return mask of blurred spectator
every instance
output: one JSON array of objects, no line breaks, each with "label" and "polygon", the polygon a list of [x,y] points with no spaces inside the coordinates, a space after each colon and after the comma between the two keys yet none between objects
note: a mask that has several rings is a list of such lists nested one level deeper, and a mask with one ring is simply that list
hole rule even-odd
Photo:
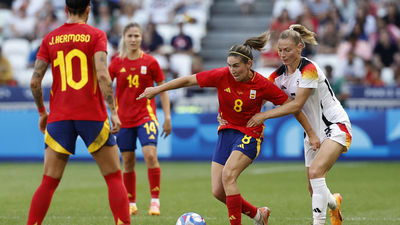
[{"label": "blurred spectator", "polygon": [[[307,5],[304,5],[303,10],[303,14],[299,16],[297,22],[298,24],[302,24],[304,26],[309,30],[315,33],[317,33],[319,26],[319,22],[318,18],[313,15],[310,9]],[[310,57],[315,54],[316,48],[316,46],[310,45],[305,45],[302,52],[302,56],[306,57]]]},{"label": "blurred spectator", "polygon": [[381,76],[381,69],[380,67],[375,65],[372,63],[368,62],[366,67],[367,69],[367,73],[364,81],[364,85],[370,86],[373,87],[381,87],[385,86],[385,83],[382,81]]},{"label": "blurred spectator", "polygon": [[148,52],[157,52],[159,49],[163,44],[163,39],[157,31],[156,28],[156,24],[152,23],[154,22],[149,22],[146,27],[146,28],[143,33],[142,47],[141,45],[141,47],[143,51]]},{"label": "blurred spectator", "polygon": [[273,13],[273,17],[277,18],[278,17],[279,17],[284,9],[287,9],[289,13],[289,15],[292,20],[296,20],[298,16],[299,16],[303,13],[302,8],[303,10],[303,5],[301,0],[274,0]]},{"label": "blurred spectator", "polygon": [[356,0],[335,0],[335,3],[338,9],[343,17],[344,21],[348,22],[349,20],[353,18],[357,7]]},{"label": "blurred spectator", "polygon": [[317,17],[319,21],[325,20],[328,15],[331,6],[330,3],[326,0],[307,0],[307,5],[310,9],[313,15]]},{"label": "blurred spectator", "polygon": [[58,20],[55,14],[54,13],[50,13],[46,15],[44,15],[44,18],[39,19],[35,26],[35,34],[33,38],[36,39],[41,39],[47,34],[51,31],[58,27],[60,25]]},{"label": "blurred spectator", "polygon": [[140,5],[134,3],[133,1],[126,0],[121,3],[122,7],[121,8],[121,15],[119,16],[117,21],[118,31],[119,34],[122,33],[122,28],[127,24],[131,22],[135,22],[139,24],[142,28],[144,28],[148,22],[148,15],[144,15],[139,9],[140,9]]},{"label": "blurred spectator", "polygon": [[363,38],[367,40],[372,33],[376,32],[376,27],[377,27],[375,18],[373,15],[369,14],[369,5],[365,3],[361,2],[358,5],[355,16],[348,22],[347,27],[347,34],[353,33],[355,31],[358,35],[362,35],[362,39]]},{"label": "blurred spectator", "polygon": [[319,26],[319,21],[317,17],[313,15],[312,11],[310,9],[307,5],[304,5],[303,10],[303,14],[298,17],[298,23],[301,24],[311,31],[317,34]]},{"label": "blurred spectator", "polygon": [[378,32],[379,36],[378,41],[373,51],[374,55],[382,66],[385,67],[389,67],[393,64],[394,60],[394,56],[395,54],[399,54],[399,49],[396,43],[391,38],[389,32],[385,29],[383,29]]},{"label": "blurred spectator", "polygon": [[350,91],[349,86],[347,82],[346,77],[340,77],[336,79],[334,79],[333,74],[333,67],[330,65],[326,65],[325,68],[325,72],[328,79],[331,85],[332,89],[335,94],[335,95],[342,105],[344,108],[346,105],[346,101],[350,96]]},{"label": "blurred spectator", "polygon": [[0,3],[0,8],[5,8],[10,9],[12,5],[13,0],[1,0]]},{"label": "blurred spectator", "polygon": [[109,33],[111,32],[113,23],[113,18],[111,14],[110,9],[107,3],[106,2],[102,2],[99,6],[98,11],[98,15],[95,19],[95,26],[99,29],[103,31],[108,34]]},{"label": "blurred spectator", "polygon": [[29,40],[33,40],[33,35],[36,22],[36,18],[33,16],[28,16],[27,13],[27,4],[23,4],[16,10],[18,11],[13,11],[14,15],[13,14],[13,18],[10,22],[11,38],[24,38]]},{"label": "blurred spectator", "polygon": [[269,28],[271,32],[276,32],[279,34],[283,31],[289,28],[290,25],[294,23],[294,21],[289,17],[289,13],[287,9],[283,9],[281,13],[278,17],[273,18],[273,20]]},{"label": "blurred spectator", "polygon": [[158,24],[167,24],[172,22],[175,16],[175,12],[177,7],[179,7],[178,2],[179,4],[180,0],[148,0],[150,9],[149,8],[150,15],[150,19],[153,23]]},{"label": "blurred spectator", "polygon": [[364,40],[358,39],[358,37],[355,33],[351,33],[347,40],[343,42],[339,45],[337,53],[339,58],[342,59],[346,59],[348,56],[350,51],[351,52],[355,55],[360,57],[364,60],[371,60],[372,58],[372,48],[370,44],[366,41]]},{"label": "blurred spectator", "polygon": [[2,53],[2,49],[0,45],[0,85],[10,85],[15,86],[16,84],[16,83],[13,78],[13,73],[11,65],[4,55]]},{"label": "blurred spectator", "polygon": [[318,53],[325,54],[335,54],[337,51],[337,46],[338,48],[340,42],[340,38],[339,33],[333,21],[334,20],[328,20],[325,25],[321,28],[319,37]]},{"label": "blurred spectator", "polygon": [[362,83],[366,73],[365,74],[365,69],[364,62],[361,58],[355,55],[353,51],[349,51],[343,65],[343,71],[342,73],[350,84],[360,84]]},{"label": "blurred spectator", "polygon": [[242,15],[246,15],[245,16],[249,15],[254,6],[253,7],[254,3],[254,0],[236,0],[236,2],[240,7]]},{"label": "blurred spectator", "polygon": [[192,47],[193,47],[192,38],[184,33],[183,28],[184,24],[185,23],[182,22],[178,23],[179,31],[179,32],[177,35],[173,36],[171,42],[171,46],[174,48],[175,52],[189,54],[187,55],[192,55],[193,52]]},{"label": "blurred spectator", "polygon": [[387,24],[391,24],[396,25],[399,29],[400,27],[400,12],[398,7],[394,1],[389,1],[391,2],[386,2],[386,14],[383,18],[383,19],[386,23]]}]

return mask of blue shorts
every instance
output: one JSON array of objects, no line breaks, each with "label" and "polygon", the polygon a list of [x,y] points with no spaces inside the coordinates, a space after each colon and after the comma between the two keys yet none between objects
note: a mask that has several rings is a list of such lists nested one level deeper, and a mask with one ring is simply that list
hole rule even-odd
[{"label": "blue shorts", "polygon": [[218,136],[217,145],[213,155],[212,161],[220,164],[224,166],[232,151],[236,150],[241,152],[253,160],[256,159],[259,153],[262,141],[261,138],[255,138],[247,135],[237,130],[231,129],[223,129],[218,132]]},{"label": "blue shorts", "polygon": [[72,120],[58,121],[47,124],[45,135],[45,147],[49,146],[51,148],[57,152],[70,155],[75,154],[75,150],[76,140],[78,135],[82,138],[87,147],[89,152],[92,153],[98,150],[105,145],[112,146],[116,144],[115,137],[114,135],[110,133],[110,124],[107,118],[106,122],[96,121]]},{"label": "blue shorts", "polygon": [[117,143],[119,148],[121,152],[131,151],[135,151],[137,147],[136,142],[137,138],[138,138],[142,146],[150,145],[155,146],[157,145],[158,135],[158,127],[155,121],[150,121],[136,127],[128,128],[121,128],[117,135]]}]

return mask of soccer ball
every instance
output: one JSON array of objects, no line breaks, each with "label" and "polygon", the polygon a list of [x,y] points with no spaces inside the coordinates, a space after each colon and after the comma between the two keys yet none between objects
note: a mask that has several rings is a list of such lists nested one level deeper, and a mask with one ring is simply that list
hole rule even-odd
[{"label": "soccer ball", "polygon": [[192,212],[188,212],[190,213],[186,213],[180,216],[176,223],[176,225],[206,225],[206,223],[204,219],[199,214]]}]

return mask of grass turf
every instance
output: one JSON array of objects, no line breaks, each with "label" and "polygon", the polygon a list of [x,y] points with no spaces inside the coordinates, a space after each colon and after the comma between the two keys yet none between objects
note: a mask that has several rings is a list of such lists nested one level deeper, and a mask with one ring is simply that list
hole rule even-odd
[{"label": "grass turf", "polygon": [[[345,219],[343,225],[387,225],[400,224],[400,174],[400,162],[338,162],[328,174],[327,182],[331,192],[339,192],[343,195],[342,211]],[[190,162],[161,162],[162,172],[161,197],[161,216],[149,216],[147,212],[150,200],[146,166],[142,163],[138,163],[136,168],[137,180],[137,202],[140,214],[133,216],[133,225],[174,225],[178,217],[183,213],[192,211],[198,213],[204,217],[208,225],[215,225],[228,224],[226,207],[212,197],[210,181],[210,163]],[[269,206],[272,211],[269,224],[284,225],[311,224],[312,220],[311,207],[311,200],[308,193],[305,172],[303,164],[290,162],[285,163],[257,162],[245,170],[238,180],[242,196],[251,203],[257,206]],[[94,163],[84,163],[72,162],[68,164],[63,178],[53,198],[52,203],[43,224],[60,225],[109,225],[114,223],[108,204],[107,191],[104,180]],[[0,163],[0,224],[26,224],[31,197],[41,181],[42,173],[42,163]],[[242,225],[254,224],[252,220],[242,215]],[[330,224],[329,215],[326,224]]]}]

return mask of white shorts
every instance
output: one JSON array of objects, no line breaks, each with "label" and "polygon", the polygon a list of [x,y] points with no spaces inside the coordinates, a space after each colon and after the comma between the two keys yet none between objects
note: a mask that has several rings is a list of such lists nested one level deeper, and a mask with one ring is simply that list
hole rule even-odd
[{"label": "white shorts", "polygon": [[[350,122],[345,122],[333,124],[326,128],[325,131],[325,135],[321,140],[321,144],[326,139],[330,139],[346,147],[346,150],[343,152],[348,152],[347,151],[350,146],[352,137],[351,127]],[[308,139],[304,139],[304,149],[305,165],[306,167],[310,167],[311,163],[317,154],[319,150],[318,148],[315,152],[312,147],[309,143]]]}]

